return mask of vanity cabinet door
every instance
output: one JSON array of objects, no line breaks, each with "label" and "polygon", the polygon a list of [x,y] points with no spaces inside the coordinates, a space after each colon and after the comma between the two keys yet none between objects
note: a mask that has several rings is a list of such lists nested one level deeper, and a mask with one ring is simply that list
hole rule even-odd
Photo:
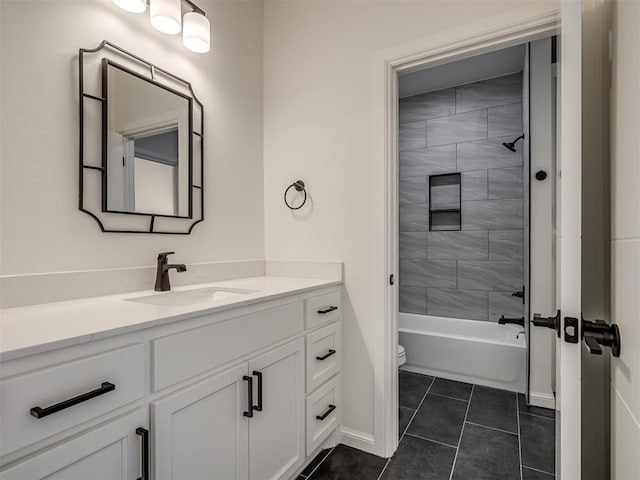
[{"label": "vanity cabinet door", "polygon": [[247,374],[247,363],[242,363],[157,401],[151,404],[155,445],[155,479],[160,480],[168,479],[183,480],[222,479],[227,480],[248,479],[248,439],[249,419],[242,414],[247,410],[248,400],[247,381],[242,380]]},{"label": "vanity cabinet door", "polygon": [[98,479],[149,480],[148,472],[143,471],[143,458],[148,455],[141,435],[148,434],[146,427],[148,423],[147,410],[141,409],[89,431],[63,443],[45,450],[1,471],[0,476],[1,480],[34,480],[38,479],[57,480],[75,480]]},{"label": "vanity cabinet door", "polygon": [[257,480],[288,479],[303,463],[305,456],[304,436],[305,432],[304,397],[304,339],[300,338],[253,359],[249,363],[249,373],[254,378],[254,407],[253,417],[250,422],[249,438],[250,460],[250,479]]}]

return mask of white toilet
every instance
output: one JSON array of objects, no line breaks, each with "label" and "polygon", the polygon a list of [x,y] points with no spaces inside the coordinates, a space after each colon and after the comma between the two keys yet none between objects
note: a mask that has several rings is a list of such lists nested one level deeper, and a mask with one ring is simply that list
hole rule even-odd
[{"label": "white toilet", "polygon": [[398,354],[398,367],[400,367],[406,363],[406,354],[405,349],[402,345],[398,345],[397,356]]}]

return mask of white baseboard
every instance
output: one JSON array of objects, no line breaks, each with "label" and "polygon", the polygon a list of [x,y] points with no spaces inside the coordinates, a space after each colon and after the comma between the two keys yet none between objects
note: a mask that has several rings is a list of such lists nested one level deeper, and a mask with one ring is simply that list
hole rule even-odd
[{"label": "white baseboard", "polygon": [[376,455],[376,447],[374,438],[370,435],[362,432],[344,427],[341,427],[341,441],[339,442],[346,445]]},{"label": "white baseboard", "polygon": [[[302,466],[298,468],[297,473],[290,478],[297,479],[300,475],[305,469],[322,451],[331,449],[337,446],[340,441],[340,434],[339,429],[336,429],[325,441],[312,452],[307,456]],[[314,468],[318,469],[318,465]]]},{"label": "white baseboard", "polygon": [[529,402],[531,406],[541,407],[551,409],[555,409],[555,396],[552,394],[537,392],[530,391],[529,398]]}]

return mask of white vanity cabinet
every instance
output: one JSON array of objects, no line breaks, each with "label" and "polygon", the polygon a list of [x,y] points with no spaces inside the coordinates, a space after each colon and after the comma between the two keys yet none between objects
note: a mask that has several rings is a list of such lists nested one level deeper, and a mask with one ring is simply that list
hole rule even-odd
[{"label": "white vanity cabinet", "polygon": [[218,479],[239,480],[248,478],[249,465],[248,420],[243,414],[247,406],[247,392],[246,383],[243,379],[248,373],[247,363],[242,363],[166,397],[153,402],[151,406],[152,428],[154,436],[155,479]]},{"label": "white vanity cabinet", "polygon": [[151,403],[152,421],[155,441],[156,479],[195,480],[207,478],[231,480],[242,479],[288,479],[305,460],[304,433],[304,347],[303,339],[298,339],[233,367],[157,401]]},{"label": "white vanity cabinet", "polygon": [[340,383],[339,379],[342,351],[340,329],[341,299],[339,290],[329,293],[308,298],[305,303],[305,312],[307,332],[305,336],[306,348],[306,452],[309,457],[336,429],[340,423],[341,411]]},{"label": "white vanity cabinet", "polygon": [[0,472],[0,479],[38,480],[42,479],[53,480],[113,479],[132,480],[146,480],[150,478],[148,474],[148,431],[147,427],[148,415],[145,409],[140,409],[90,430],[82,434],[11,465]]},{"label": "white vanity cabinet", "polygon": [[253,416],[249,421],[250,480],[265,480],[288,479],[303,464],[305,457],[305,414],[304,393],[305,389],[304,364],[304,340],[300,338],[281,347],[266,353],[249,361],[250,375],[257,379],[257,387],[254,391],[257,409],[254,409]]},{"label": "white vanity cabinet", "polygon": [[177,480],[289,480],[295,477],[340,424],[340,287],[329,286],[163,324],[2,362],[0,372],[0,480],[28,479]]}]

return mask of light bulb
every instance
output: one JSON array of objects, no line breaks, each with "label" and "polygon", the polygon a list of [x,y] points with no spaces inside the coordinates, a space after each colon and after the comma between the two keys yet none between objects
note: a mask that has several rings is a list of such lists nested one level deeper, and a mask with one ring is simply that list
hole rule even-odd
[{"label": "light bulb", "polygon": [[183,44],[187,49],[196,53],[207,53],[210,49],[210,21],[203,15],[196,12],[189,12],[184,15],[183,22]]},{"label": "light bulb", "polygon": [[181,30],[181,4],[180,0],[151,0],[150,5],[150,20],[154,28],[164,33],[171,34],[178,34]]},{"label": "light bulb", "polygon": [[146,4],[145,0],[112,0],[114,4],[126,11],[134,13],[143,13],[146,9]]}]

